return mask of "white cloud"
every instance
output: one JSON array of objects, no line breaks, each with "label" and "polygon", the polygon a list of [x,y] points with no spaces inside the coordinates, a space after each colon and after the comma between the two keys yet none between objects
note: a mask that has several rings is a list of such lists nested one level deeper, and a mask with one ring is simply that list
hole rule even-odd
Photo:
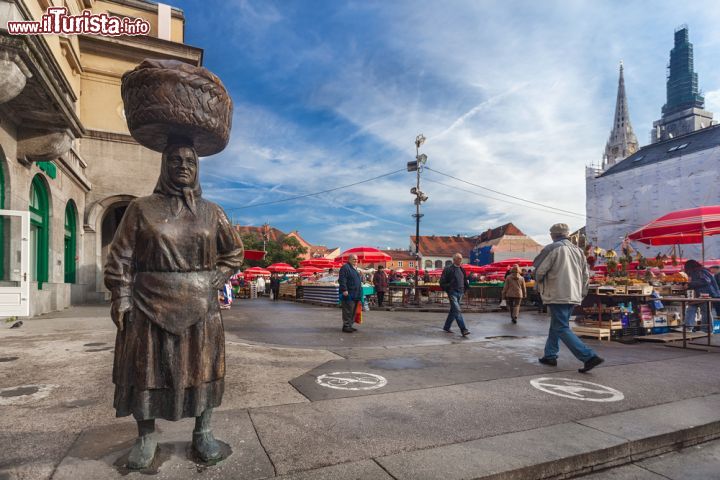
[{"label": "white cloud", "polygon": [[[675,25],[680,22],[674,2],[658,2],[650,12],[643,1],[457,2],[421,2],[345,3],[333,11],[332,25],[348,25],[346,29],[320,25],[308,35],[306,25],[268,3],[243,2],[239,13],[250,34],[251,58],[261,62],[269,57],[267,82],[277,82],[276,90],[296,89],[293,108],[309,114],[294,117],[274,104],[250,103],[246,97],[237,97],[232,141],[226,152],[203,162],[204,178],[212,181],[214,198],[220,198],[227,207],[266,202],[344,184],[400,168],[414,156],[413,138],[422,131],[429,140],[421,150],[428,155],[430,168],[507,193],[574,212],[585,212],[584,167],[599,161],[611,126],[617,77],[617,62],[623,58],[632,119],[636,134],[642,143],[663,102],[665,68]],[[412,232],[412,174],[402,174],[316,198],[280,205],[269,213],[236,212],[243,218],[297,226],[310,231],[309,239],[325,243],[353,242],[404,245]],[[562,220],[575,229],[584,224],[580,218],[486,198],[425,181],[423,188],[431,198],[423,208],[422,232],[442,234],[476,233],[509,221],[545,243],[548,226]],[[709,2],[694,2],[682,8],[693,21],[691,33],[701,85],[707,86],[707,108],[720,112],[720,88],[713,81],[720,76],[713,60],[720,41],[715,25],[720,14]],[[337,117],[338,128],[319,136],[310,116],[320,114]],[[427,178],[499,198],[480,189],[427,172]],[[216,176],[241,183],[237,191]],[[380,154],[368,154],[376,144]]]}]

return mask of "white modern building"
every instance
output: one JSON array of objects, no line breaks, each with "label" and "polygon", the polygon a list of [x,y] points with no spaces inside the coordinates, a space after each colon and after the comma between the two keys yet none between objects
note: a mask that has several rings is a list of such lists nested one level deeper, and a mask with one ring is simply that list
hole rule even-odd
[{"label": "white modern building", "polygon": [[[619,247],[626,235],[654,219],[672,211],[708,205],[720,204],[720,127],[712,124],[712,113],[704,110],[704,99],[698,92],[697,74],[693,70],[692,44],[688,41],[688,30],[685,26],[675,31],[675,44],[671,54],[667,84],[667,102],[662,109],[662,118],[654,123],[652,143],[639,149],[630,124],[621,65],[616,111],[613,127],[603,159],[602,169],[586,169],[586,236],[588,242],[606,249]],[[720,239],[709,237],[706,241],[706,258],[720,257]],[[700,258],[700,245],[683,245],[682,252],[685,258]],[[669,247],[650,247],[632,243],[646,256],[668,251]]]}]

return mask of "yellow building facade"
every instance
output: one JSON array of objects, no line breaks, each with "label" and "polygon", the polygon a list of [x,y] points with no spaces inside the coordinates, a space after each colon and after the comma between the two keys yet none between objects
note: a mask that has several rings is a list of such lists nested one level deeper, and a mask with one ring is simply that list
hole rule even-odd
[{"label": "yellow building facade", "polygon": [[[0,0],[0,209],[30,211],[30,314],[34,315],[64,308],[72,304],[105,301],[106,293],[102,280],[102,270],[107,250],[127,204],[134,198],[152,193],[159,171],[161,155],[137,144],[127,130],[120,90],[121,76],[147,58],[173,59],[196,65],[201,65],[203,50],[184,44],[185,19],[182,10],[142,0]],[[129,36],[72,35],[11,35],[8,30],[9,22],[38,21],[52,7],[65,7],[70,15],[81,15],[84,10],[115,17],[147,20],[150,28],[147,35]],[[0,256],[0,273],[4,282],[13,282],[18,273],[9,244],[15,232],[11,229],[1,236],[6,248]]]}]

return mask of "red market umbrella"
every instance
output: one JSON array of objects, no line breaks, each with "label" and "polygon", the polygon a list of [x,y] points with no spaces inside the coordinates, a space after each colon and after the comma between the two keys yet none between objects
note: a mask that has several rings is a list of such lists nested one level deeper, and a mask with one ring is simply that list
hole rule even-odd
[{"label": "red market umbrella", "polygon": [[482,273],[486,271],[488,271],[481,266],[480,266],[469,264],[462,264],[460,265],[466,272],[467,273]]},{"label": "red market umbrella", "polygon": [[[404,269],[400,269],[397,271],[404,271],[404,273],[409,274],[414,274],[416,271],[416,269],[411,267],[410,268]],[[421,269],[417,271],[419,275],[424,275],[425,273],[425,271]]]},{"label": "red market umbrella", "polygon": [[297,269],[297,272],[302,274],[306,274],[306,273],[310,274],[319,273],[324,271],[324,269],[322,268],[311,266],[304,266]]},{"label": "red market umbrella", "polygon": [[720,234],[720,206],[704,206],[695,208],[672,212],[658,218],[628,235],[629,240],[638,241],[651,245],[702,244],[702,255],[704,260],[704,237]]},{"label": "red market umbrella", "polygon": [[528,259],[524,258],[510,258],[495,262],[489,265],[492,267],[510,267],[516,264],[522,267],[527,267],[533,265],[533,260]]},{"label": "red market umbrella", "polygon": [[720,259],[711,259],[704,262],[703,261],[703,265],[707,268],[715,266],[720,266]]},{"label": "red market umbrella", "polygon": [[355,254],[358,258],[358,263],[383,263],[392,261],[391,256],[373,247],[362,246],[349,249],[342,253],[337,259],[342,261],[343,263],[346,262],[351,254]]},{"label": "red market umbrella", "polygon": [[267,270],[274,273],[295,273],[296,269],[290,265],[286,263],[276,263],[267,267]]},{"label": "red market umbrella", "polygon": [[244,258],[247,260],[262,260],[265,256],[266,252],[265,251],[255,250],[244,250]]},{"label": "red market umbrella", "polygon": [[265,276],[270,276],[271,272],[260,267],[253,267],[246,269],[243,273],[246,277]]},{"label": "red market umbrella", "polygon": [[428,273],[431,276],[438,276],[442,275],[443,270],[441,269],[436,269],[432,270],[429,270]]},{"label": "red market umbrella", "polygon": [[307,267],[328,268],[335,268],[335,263],[333,260],[324,258],[312,258],[310,259],[300,261],[301,267]]}]

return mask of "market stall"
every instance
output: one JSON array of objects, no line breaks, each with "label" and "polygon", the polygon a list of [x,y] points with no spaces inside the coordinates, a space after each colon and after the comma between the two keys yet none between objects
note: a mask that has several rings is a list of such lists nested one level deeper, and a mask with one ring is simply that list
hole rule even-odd
[{"label": "market stall", "polygon": [[[322,269],[326,274],[315,272],[310,276],[303,278],[301,286],[303,299],[310,302],[325,304],[338,304],[340,300],[338,277],[339,269],[348,259],[351,254],[357,255],[359,264],[364,265],[380,263],[381,264],[392,260],[389,255],[373,247],[354,247],[340,254],[335,260],[321,259],[310,259],[300,262],[301,268],[308,272],[313,267]],[[372,297],[373,303],[375,291],[371,283],[367,282],[363,284],[363,298]],[[361,276],[368,276],[374,269],[365,269],[359,268]]]},{"label": "market stall", "polygon": [[[701,304],[701,308],[709,309],[711,304],[719,299],[703,298],[693,299],[693,290],[688,290],[688,277],[679,265],[687,259],[659,255],[654,259],[631,260],[627,248],[622,258],[611,250],[605,253],[606,265],[594,267],[588,294],[581,305],[575,311],[577,324],[572,328],[577,334],[603,339],[607,338],[612,340],[673,341],[685,340],[710,335],[706,333],[695,332],[685,325],[685,314],[687,305],[692,303]],[[717,332],[720,328],[717,323],[712,326]],[[708,329],[708,325],[696,325]]]}]

